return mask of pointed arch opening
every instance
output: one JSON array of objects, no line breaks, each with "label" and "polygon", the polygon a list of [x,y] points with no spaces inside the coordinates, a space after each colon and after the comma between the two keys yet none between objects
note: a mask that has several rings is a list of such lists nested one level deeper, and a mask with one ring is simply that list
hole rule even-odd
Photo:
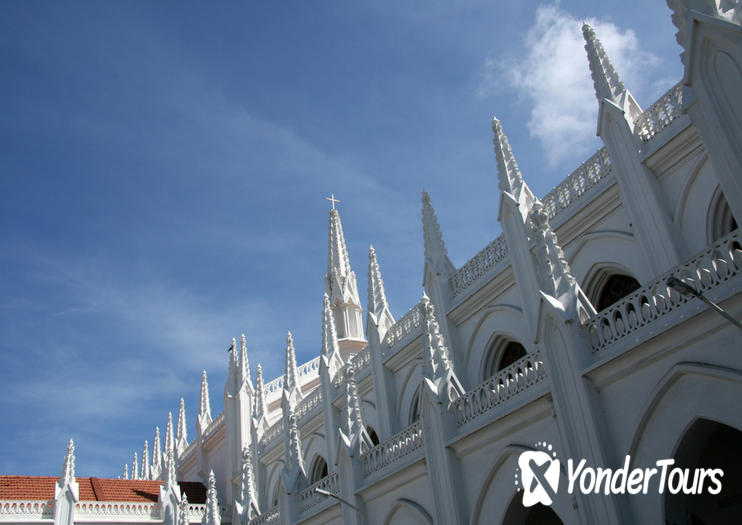
[{"label": "pointed arch opening", "polygon": [[373,445],[375,446],[379,444],[380,442],[378,435],[374,428],[369,425],[365,428]]},{"label": "pointed arch opening", "polygon": [[410,406],[408,420],[408,424],[412,424],[420,419],[420,386],[418,386],[412,399]]},{"label": "pointed arch opening", "polygon": [[526,355],[527,351],[523,345],[513,339],[505,337],[497,337],[486,352],[482,362],[480,381],[484,381]]},{"label": "pointed arch opening", "polygon": [[[688,477],[668,475],[668,485],[664,496],[665,522],[681,525],[695,525],[736,522],[742,514],[742,450],[738,447],[742,439],[742,432],[730,426],[703,418],[695,421],[683,435],[674,455],[675,463],[672,468],[687,469]],[[690,486],[695,484],[695,471],[700,468],[707,469],[719,468],[723,470],[723,476],[720,480],[722,486],[721,493],[714,495],[709,493],[708,488],[713,485],[707,478],[702,491],[696,494],[683,494],[684,490],[680,490],[677,494],[672,494],[674,483],[682,482]]]},{"label": "pointed arch opening", "polygon": [[731,210],[724,194],[719,186],[715,192],[710,205],[707,218],[707,239],[709,244],[713,243],[722,237],[737,229],[738,225],[732,214]]},{"label": "pointed arch opening", "polygon": [[309,471],[309,483],[312,484],[322,479],[328,475],[328,466],[326,460],[322,456],[318,455],[314,458]]},{"label": "pointed arch opening", "polygon": [[585,284],[583,289],[593,305],[598,312],[604,310],[641,287],[639,281],[625,269],[617,266],[609,265],[602,265],[591,271],[589,276],[585,280]]},{"label": "pointed arch opening", "polygon": [[502,525],[563,525],[563,522],[552,508],[543,505],[539,503],[531,507],[524,507],[522,504],[522,494],[519,492],[513,496],[503,519]]}]

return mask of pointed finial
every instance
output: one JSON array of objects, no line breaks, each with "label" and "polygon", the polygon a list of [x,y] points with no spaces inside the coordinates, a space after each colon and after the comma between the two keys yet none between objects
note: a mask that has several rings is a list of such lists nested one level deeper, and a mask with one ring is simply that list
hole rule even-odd
[{"label": "pointed finial", "polygon": [[163,489],[166,491],[172,488],[174,489],[177,484],[177,475],[175,463],[174,450],[168,450],[165,454],[165,463],[162,474],[163,482]]},{"label": "pointed finial", "polygon": [[187,433],[186,416],[184,404],[184,399],[181,397],[180,402],[177,425],[176,442],[176,451],[179,455],[186,448],[188,444],[187,439]]},{"label": "pointed finial", "polygon": [[129,479],[128,464],[125,464],[124,467],[123,479],[127,480]]},{"label": "pointed finial", "polygon": [[230,356],[230,368],[237,365],[238,361],[237,349],[236,342],[236,338],[233,337],[231,341],[230,350],[229,348]]},{"label": "pointed finial", "polygon": [[200,400],[198,418],[199,424],[202,432],[212,422],[210,403],[208,386],[207,373],[205,369],[202,372],[202,376],[200,392]]},{"label": "pointed finial", "polygon": [[494,116],[492,126],[494,136],[493,141],[494,149],[497,161],[498,169],[499,186],[502,191],[508,192],[514,195],[520,190],[523,184],[523,177],[514,156],[508,139],[499,120]]},{"label": "pointed finial", "polygon": [[447,251],[444,244],[438,221],[431,203],[429,195],[424,189],[422,195],[422,213],[424,240],[425,254],[426,259],[433,261],[447,257]]},{"label": "pointed finial", "polygon": [[298,375],[293,338],[290,330],[287,335],[286,357],[285,372],[283,386],[284,392],[288,392],[293,399],[294,393],[300,394],[300,390],[298,378]]},{"label": "pointed finial", "polygon": [[170,451],[174,451],[173,425],[172,412],[168,412],[168,418],[166,427],[165,448],[165,455]]},{"label": "pointed finial", "polygon": [[132,479],[136,479],[135,480],[139,479],[139,474],[138,457],[136,452],[135,451],[133,455],[132,468]]},{"label": "pointed finial", "polygon": [[150,480],[150,470],[149,457],[148,442],[149,441],[145,440],[142,455],[142,463],[141,468],[140,479],[146,480]]},{"label": "pointed finial", "polygon": [[426,370],[426,376],[430,378],[441,377],[443,373],[451,367],[448,350],[443,339],[435,314],[435,310],[434,306],[427,296],[423,293],[422,303],[425,326],[425,353],[424,367]]},{"label": "pointed finial", "polygon": [[60,482],[61,486],[71,483],[75,481],[75,467],[74,444],[73,440],[70,439],[67,446],[67,450],[64,461]]},{"label": "pointed finial", "polygon": [[255,419],[259,421],[267,412],[267,406],[265,398],[263,374],[260,362],[257,367],[256,376],[256,388],[255,407],[254,411],[255,415]]},{"label": "pointed finial", "polygon": [[244,333],[241,335],[240,352],[240,383],[250,382],[250,370],[248,357],[248,353],[246,345],[246,337]]},{"label": "pointed finial", "polygon": [[622,95],[626,94],[626,89],[618,74],[609,59],[601,43],[598,39],[592,27],[586,23],[582,27],[583,35],[586,43],[585,48],[587,54],[595,91],[598,101],[605,99],[621,104]]},{"label": "pointed finial", "polygon": [[377,322],[381,317],[384,311],[389,309],[379,265],[374,247],[370,245],[369,252],[368,283],[368,312],[373,315]]},{"label": "pointed finial", "polygon": [[[342,226],[337,209],[330,209],[329,228],[328,261],[328,266],[326,280],[330,278],[334,273],[339,277],[346,278],[350,276],[351,272],[351,268]],[[330,293],[329,283],[326,288],[329,295]]]},{"label": "pointed finial", "polygon": [[152,459],[150,469],[150,475],[149,479],[155,480],[160,478],[162,467],[162,454],[160,438],[160,433],[158,425],[155,430],[154,440],[153,442]]},{"label": "pointed finial", "polygon": [[186,493],[183,492],[181,500],[178,506],[178,516],[177,525],[190,525],[189,508],[189,504]]},{"label": "pointed finial", "polygon": [[536,251],[539,271],[541,276],[543,290],[548,294],[558,298],[572,288],[576,281],[572,275],[567,261],[554,233],[549,225],[547,213],[540,202],[536,202],[530,214],[530,219],[534,228],[534,236],[536,243]]},{"label": "pointed finial", "polygon": [[325,293],[323,297],[322,337],[322,342],[320,351],[322,356],[324,356],[329,360],[334,360],[334,356],[339,356],[339,348],[334,316],[331,307],[328,295]]},{"label": "pointed finial", "polygon": [[213,470],[211,470],[208,479],[208,485],[206,507],[204,515],[202,519],[202,525],[220,525],[221,521],[221,517],[218,503],[216,487],[216,482]]},{"label": "pointed finial", "polygon": [[256,491],[254,483],[254,478],[252,466],[252,460],[251,445],[243,447],[242,452],[242,462],[239,501],[235,503],[242,522],[247,523],[259,514],[259,508],[257,502]]}]

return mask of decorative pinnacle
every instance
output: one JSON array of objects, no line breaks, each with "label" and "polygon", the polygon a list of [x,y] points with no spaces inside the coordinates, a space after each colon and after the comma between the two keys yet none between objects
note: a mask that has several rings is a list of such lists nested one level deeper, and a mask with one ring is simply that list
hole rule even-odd
[{"label": "decorative pinnacle", "polygon": [[230,368],[237,365],[238,361],[237,349],[236,344],[236,339],[233,337],[231,341],[230,350],[229,348],[230,356]]},{"label": "decorative pinnacle", "polygon": [[136,452],[135,451],[133,455],[132,468],[132,479],[139,479],[138,457]]},{"label": "decorative pinnacle", "polygon": [[285,470],[291,470],[295,469],[305,474],[304,460],[301,449],[301,442],[299,434],[296,415],[292,406],[289,405],[284,407],[285,437],[285,445],[287,452],[287,460]]},{"label": "decorative pinnacle", "polygon": [[160,437],[159,425],[155,430],[155,434],[153,443],[152,462],[152,466],[156,468],[160,468],[162,463]]},{"label": "decorative pinnacle", "polygon": [[262,368],[261,364],[258,364],[257,369],[256,384],[255,411],[255,418],[258,420],[264,416],[267,412],[267,407],[265,399],[264,385]]},{"label": "decorative pinnacle", "polygon": [[75,481],[75,467],[74,444],[73,440],[71,438],[67,446],[67,450],[64,461],[60,481],[61,485],[69,484]]},{"label": "decorative pinnacle", "polygon": [[435,309],[432,303],[425,293],[423,295],[422,304],[425,326],[425,367],[429,373],[425,374],[432,379],[442,376],[444,372],[451,367],[447,348],[440,330],[438,322],[435,316]]},{"label": "decorative pinnacle", "polygon": [[200,401],[198,418],[203,427],[202,429],[212,421],[210,403],[208,385],[206,370],[202,370],[202,376],[200,394]]},{"label": "decorative pinnacle", "polygon": [[431,260],[435,260],[439,257],[447,257],[447,251],[444,244],[438,221],[431,203],[429,195],[424,189],[422,195],[422,212],[425,258]]},{"label": "decorative pinnacle", "polygon": [[240,350],[240,383],[250,382],[250,369],[246,344],[246,337],[244,333],[241,335]]},{"label": "decorative pinnacle", "polygon": [[339,350],[338,341],[334,317],[328,296],[326,292],[323,297],[322,341],[321,348],[321,355],[326,357],[329,360],[335,355],[339,356]]},{"label": "decorative pinnacle", "polygon": [[168,412],[168,419],[166,428],[165,447],[165,453],[166,455],[169,451],[174,451],[173,423],[172,416],[172,412]]},{"label": "decorative pinnacle", "polygon": [[284,391],[292,395],[295,391],[299,391],[298,375],[293,338],[290,330],[287,335],[286,358],[285,371],[283,387]]},{"label": "decorative pinnacle", "polygon": [[351,439],[360,437],[364,429],[361,416],[361,412],[354,373],[355,371],[353,362],[351,360],[346,367],[346,419],[345,423],[347,434]]},{"label": "decorative pinnacle", "polygon": [[206,509],[202,521],[202,525],[220,525],[221,519],[218,503],[215,477],[212,469],[209,474],[206,507]]},{"label": "decorative pinnacle", "polygon": [[186,493],[183,492],[181,500],[178,506],[178,516],[177,525],[190,525],[189,514],[189,504]]},{"label": "decorative pinnacle", "polygon": [[174,451],[172,449],[166,452],[165,465],[162,473],[163,481],[163,487],[165,491],[175,487],[177,482],[176,477],[176,471],[174,455]]},{"label": "decorative pinnacle", "polygon": [[515,195],[522,187],[524,183],[522,175],[514,156],[508,139],[499,120],[494,116],[492,126],[494,136],[493,141],[498,167],[499,186],[501,190]]},{"label": "decorative pinnacle", "polygon": [[148,442],[149,441],[145,440],[142,455],[142,461],[140,479],[146,480],[150,480],[150,470],[149,457]]},{"label": "decorative pinnacle", "polygon": [[240,502],[243,508],[244,515],[243,518],[251,519],[253,516],[252,508],[257,505],[253,471],[252,466],[252,459],[251,446],[245,446],[242,451],[242,466],[241,473]]},{"label": "decorative pinnacle", "polygon": [[128,464],[125,464],[124,467],[123,479],[128,480],[129,478],[128,468]]},{"label": "decorative pinnacle", "polygon": [[368,312],[374,315],[378,321],[384,309],[389,309],[388,305],[383,282],[378,262],[374,248],[370,245],[369,254],[368,283]]},{"label": "decorative pinnacle", "polygon": [[537,201],[531,210],[530,219],[534,227],[534,234],[536,245],[536,253],[544,291],[550,295],[557,298],[571,289],[576,282],[571,273],[569,265],[553,231],[548,222],[548,215],[541,202]]},{"label": "decorative pinnacle", "polygon": [[617,103],[621,103],[621,96],[626,93],[626,89],[618,74],[609,59],[601,43],[598,39],[592,27],[585,23],[582,27],[583,35],[586,43],[585,48],[587,54],[595,91],[598,101],[607,99]]},{"label": "decorative pinnacle", "polygon": [[187,446],[187,432],[186,417],[184,405],[184,399],[181,397],[178,417],[176,439],[176,444],[179,453]]}]

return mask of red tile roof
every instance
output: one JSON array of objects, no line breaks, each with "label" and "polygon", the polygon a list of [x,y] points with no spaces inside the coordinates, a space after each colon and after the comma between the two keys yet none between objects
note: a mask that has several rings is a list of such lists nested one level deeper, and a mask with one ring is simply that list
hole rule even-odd
[{"label": "red tile roof", "polygon": [[[77,477],[80,490],[80,501],[115,501],[138,502],[157,502],[159,495],[159,489],[162,481],[108,479],[102,478],[85,478]],[[0,500],[50,500],[54,499],[55,484],[59,478],[51,476],[22,476],[0,475]],[[180,489],[187,495],[189,503],[206,503],[206,488],[201,482],[179,482]]]}]

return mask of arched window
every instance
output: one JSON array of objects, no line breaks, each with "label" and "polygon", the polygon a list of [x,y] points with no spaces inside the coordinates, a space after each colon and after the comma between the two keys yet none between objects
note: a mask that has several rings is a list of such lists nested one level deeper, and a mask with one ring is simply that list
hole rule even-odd
[{"label": "arched window", "polygon": [[719,468],[724,472],[721,482],[721,493],[711,494],[708,490],[710,482],[707,477],[702,490],[697,490],[690,494],[685,494],[683,490],[673,495],[673,489],[665,490],[665,523],[688,523],[692,524],[737,523],[742,512],[742,501],[739,496],[742,492],[742,452],[739,447],[742,436],[742,432],[730,426],[706,419],[699,419],[693,423],[684,435],[674,455],[675,463],[672,468],[688,469],[691,474],[688,483],[695,483],[693,473],[696,468],[712,469]]},{"label": "arched window", "polygon": [[326,462],[323,457],[318,455],[315,458],[310,469],[309,474],[309,483],[311,484],[316,482],[320,480],[328,475],[328,467]]},{"label": "arched window", "polygon": [[482,369],[481,378],[482,382],[516,361],[526,355],[526,351],[523,345],[513,340],[500,337],[496,339],[488,351],[483,362]]},{"label": "arched window", "polygon": [[274,507],[278,506],[279,502],[280,495],[282,488],[282,483],[280,479],[275,483],[274,489],[272,497],[272,506]]},{"label": "arched window", "polygon": [[709,244],[712,243],[731,232],[737,229],[738,225],[731,212],[729,205],[721,188],[717,188],[710,206],[707,221],[707,235]]},{"label": "arched window", "polygon": [[599,291],[594,305],[597,311],[603,310],[639,288],[640,284],[636,279],[628,275],[622,274],[611,274],[605,279]]},{"label": "arched window", "polygon": [[408,421],[409,419],[409,425],[419,420],[420,416],[420,387],[418,387],[412,399],[410,407]]},{"label": "arched window", "polygon": [[377,434],[373,428],[374,427],[368,426],[366,428],[368,434],[371,441],[374,446],[379,444],[381,442],[380,441]]}]

